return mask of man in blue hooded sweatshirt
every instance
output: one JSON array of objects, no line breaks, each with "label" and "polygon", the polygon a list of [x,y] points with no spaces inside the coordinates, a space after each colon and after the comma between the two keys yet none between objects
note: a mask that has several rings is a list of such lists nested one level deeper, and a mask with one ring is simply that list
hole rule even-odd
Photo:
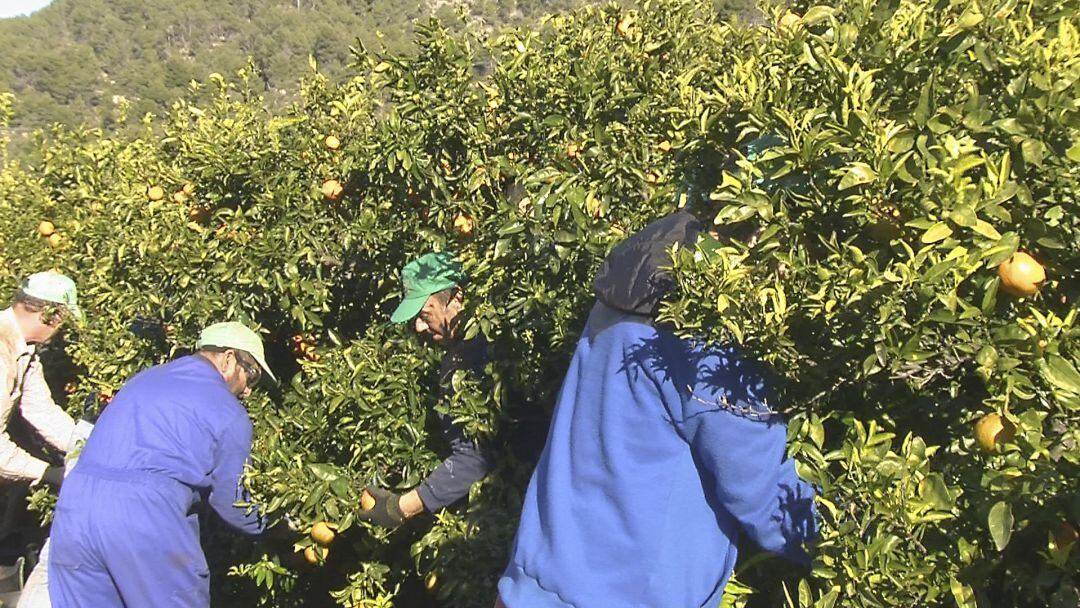
[{"label": "man in blue hooded sweatshirt", "polygon": [[247,498],[240,480],[251,448],[253,426],[240,400],[248,397],[263,373],[274,378],[264,358],[262,341],[257,334],[240,323],[214,323],[201,332],[196,353],[140,372],[123,386],[100,417],[75,466],[62,487],[52,528],[49,591],[55,608],[82,607],[88,608],[174,606],[209,606],[209,570],[199,542],[199,512],[204,501],[231,526],[250,535],[265,530],[257,511],[235,504]]},{"label": "man in blue hooded sweatshirt", "polygon": [[786,458],[786,427],[773,410],[762,369],[735,349],[682,339],[655,321],[660,302],[673,285],[668,271],[671,246],[694,248],[703,232],[701,221],[684,210],[657,221],[615,248],[601,267],[594,286],[597,300],[579,341],[557,401],[545,449],[530,481],[509,563],[498,585],[501,600],[507,608],[685,608],[718,606],[735,563],[739,538],[744,534],[765,549],[804,565],[810,561],[801,545],[815,534],[812,487],[797,477],[793,461]]}]

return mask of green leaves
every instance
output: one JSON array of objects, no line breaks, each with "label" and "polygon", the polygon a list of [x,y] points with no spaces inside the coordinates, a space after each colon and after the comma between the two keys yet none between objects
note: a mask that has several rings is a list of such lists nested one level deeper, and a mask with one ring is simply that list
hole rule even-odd
[{"label": "green leaves", "polygon": [[[356,79],[341,82],[313,73],[295,107],[266,111],[248,71],[233,79],[222,76],[151,127],[161,132],[135,141],[59,129],[33,169],[9,165],[0,176],[2,282],[11,289],[26,272],[56,265],[77,275],[92,314],[70,351],[83,369],[73,404],[189,347],[200,325],[223,316],[260,324],[282,388],[247,402],[256,428],[250,486],[267,512],[352,525],[356,482],[409,490],[446,456],[429,416],[436,405],[475,437],[516,437],[512,425],[550,407],[593,298],[591,282],[604,255],[623,238],[683,204],[702,211],[722,234],[717,247],[685,247],[672,258],[673,290],[659,320],[697,338],[732,344],[771,369],[777,402],[792,418],[791,448],[802,474],[823,488],[818,504],[823,521],[813,574],[787,595],[794,605],[865,608],[956,605],[971,608],[984,587],[1006,591],[999,603],[1053,605],[1040,581],[1059,580],[1071,563],[1001,548],[1065,516],[1059,497],[1073,494],[1078,391],[1076,301],[1080,217],[1076,205],[1075,67],[1078,52],[1070,1],[983,12],[967,2],[928,8],[913,0],[868,9],[856,0],[813,7],[781,29],[720,23],[710,7],[685,0],[660,0],[639,6],[626,37],[613,28],[627,6],[596,7],[488,38],[419,22],[416,53],[357,51]],[[389,537],[363,528],[343,547],[338,602],[387,606],[415,575],[439,571],[439,600],[452,607],[489,605],[533,463],[499,451],[500,468],[462,503]],[[401,290],[396,274],[406,261],[430,250],[454,250],[469,271],[467,332],[490,341],[494,357],[481,374],[454,376],[455,398],[435,404],[437,355],[386,322]],[[246,550],[219,557],[267,592],[250,604],[291,605],[326,594],[325,579],[253,559]],[[724,601],[736,606],[782,597],[773,562],[746,560]],[[1049,277],[1037,295],[1019,300],[1007,294],[996,268],[1022,249],[1044,262]],[[989,411],[1003,412],[1018,428],[993,454],[975,451],[970,423]],[[148,182],[173,192],[189,181],[196,187],[190,201],[147,204]],[[137,315],[172,325],[161,340],[135,336],[127,327]],[[54,251],[34,231],[41,218],[54,221],[69,243]],[[332,176],[345,192],[328,201],[319,185]],[[453,231],[461,213],[475,219],[472,233]],[[195,206],[208,209],[201,221],[188,217]]]},{"label": "green leaves", "polygon": [[962,583],[955,578],[950,578],[950,589],[956,604],[957,608],[978,608],[978,606],[975,594],[971,587]]},{"label": "green leaves", "polygon": [[945,222],[939,222],[927,229],[920,239],[922,243],[929,244],[938,242],[952,235],[953,231]]},{"label": "green leaves", "polygon": [[1003,551],[1008,544],[1011,538],[1014,524],[1014,519],[1011,505],[1003,501],[995,504],[990,510],[987,521],[990,534],[998,551]]},{"label": "green leaves", "polygon": [[847,167],[844,171],[838,187],[841,191],[861,185],[867,184],[872,182],[877,178],[877,174],[870,166],[865,163],[857,162]]},{"label": "green leaves", "polygon": [[[1008,505],[1015,521],[1006,526],[999,506],[996,539],[1004,547],[1004,530],[1044,521],[1061,507],[1048,497],[1071,493],[1071,466],[1059,460],[1074,451],[1079,409],[1075,269],[1080,267],[1080,214],[1076,214],[1075,116],[1050,110],[1075,98],[1076,70],[1045,67],[1037,57],[1052,57],[1073,66],[1080,56],[1075,19],[1053,3],[1031,2],[1030,21],[1008,6],[994,10],[959,2],[931,11],[913,1],[870,12],[856,2],[839,1],[824,11],[808,8],[799,30],[789,25],[762,32],[729,68],[715,70],[715,95],[724,101],[710,109],[710,139],[731,161],[713,178],[712,198],[724,204],[714,215],[721,226],[752,225],[766,234],[755,246],[716,256],[676,256],[673,273],[680,292],[664,309],[663,318],[690,333],[737,344],[776,371],[786,407],[800,415],[880,422],[943,442],[932,473],[919,471],[903,458],[860,452],[857,465],[828,469],[845,454],[835,437],[799,446],[816,480],[840,481],[853,476],[843,499],[861,501],[862,513],[902,510],[908,520],[888,527],[868,515],[833,524],[826,545],[830,572],[809,580],[815,602],[840,585],[840,605],[935,605],[951,594],[960,606],[971,606],[983,588],[1012,588],[1007,603],[1050,602],[1035,579],[1062,575],[1053,560],[1023,561],[1018,552],[994,551],[990,540],[963,530],[986,529],[983,519],[998,502]],[[999,277],[999,266],[1020,251],[1029,252],[1044,266],[1049,277],[1035,296],[1016,298]],[[994,455],[972,454],[970,421],[990,409],[1024,422]],[[901,503],[866,471],[869,467],[917,493]],[[921,545],[926,558],[890,550],[889,532]],[[883,590],[883,579],[923,580],[934,579],[924,587]],[[1006,572],[1027,574],[993,582],[970,579],[968,572]],[[1032,65],[997,83],[995,75],[1006,65]],[[770,213],[743,213],[751,192]],[[784,293],[784,319],[778,323],[772,293]],[[747,154],[764,136],[778,140],[773,148]],[[872,580],[873,598],[859,595],[860,584]],[[956,547],[964,547],[963,567],[953,563]],[[891,551],[887,566],[870,558]],[[836,549],[851,537],[848,554]],[[897,575],[910,566],[918,576]]]},{"label": "green leaves", "polygon": [[1050,385],[1064,394],[1063,402],[1073,409],[1080,408],[1080,373],[1072,362],[1058,355],[1050,354],[1039,365],[1040,374]]}]

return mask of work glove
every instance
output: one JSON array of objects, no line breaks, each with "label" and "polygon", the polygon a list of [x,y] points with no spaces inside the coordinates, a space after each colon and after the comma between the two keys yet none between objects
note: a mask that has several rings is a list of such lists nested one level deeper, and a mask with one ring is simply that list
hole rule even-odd
[{"label": "work glove", "polygon": [[51,485],[58,490],[63,482],[66,467],[62,466],[49,465],[41,477],[39,482]]},{"label": "work glove", "polygon": [[400,525],[405,518],[399,504],[400,496],[396,493],[369,486],[362,489],[376,501],[369,510],[360,505],[357,512],[357,518],[362,521],[366,521],[385,528],[394,528]]}]

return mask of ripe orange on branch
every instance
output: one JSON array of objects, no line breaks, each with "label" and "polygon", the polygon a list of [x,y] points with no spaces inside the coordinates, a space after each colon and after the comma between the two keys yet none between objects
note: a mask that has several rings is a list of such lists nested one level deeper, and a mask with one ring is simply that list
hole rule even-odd
[{"label": "ripe orange on branch", "polygon": [[324,547],[328,547],[334,540],[336,535],[335,531],[325,522],[321,521],[315,523],[312,528],[310,535],[315,542]]},{"label": "ripe orange on branch", "polygon": [[1010,422],[997,413],[991,413],[982,417],[975,425],[974,432],[976,442],[985,452],[995,452],[1001,443],[1011,441],[1015,434],[1015,426]]},{"label": "ripe orange on branch", "polygon": [[332,201],[335,201],[339,199],[343,193],[343,187],[339,181],[335,179],[327,179],[322,184],[320,189],[325,198]]},{"label": "ripe orange on branch", "polygon": [[39,223],[37,230],[39,234],[43,237],[48,237],[52,235],[55,231],[55,225],[51,222],[46,220]]},{"label": "ripe orange on branch", "polygon": [[324,140],[325,147],[331,150],[336,150],[340,147],[341,143],[340,139],[333,135],[328,135]]},{"label": "ripe orange on branch", "polygon": [[1046,280],[1047,276],[1044,267],[1030,255],[1019,250],[1008,260],[999,265],[998,272],[1003,289],[1008,293],[1017,297],[1021,297],[1033,295],[1038,292],[1040,285]]},{"label": "ripe orange on branch", "polygon": [[1062,522],[1060,526],[1054,535],[1054,539],[1055,543],[1059,549],[1064,549],[1074,544],[1080,538],[1080,534],[1074,526],[1068,522]]},{"label": "ripe orange on branch", "polygon": [[475,223],[474,219],[469,215],[460,213],[455,216],[453,223],[453,228],[456,233],[467,238],[473,234]]},{"label": "ripe orange on branch", "polygon": [[312,545],[304,549],[304,557],[307,562],[314,565],[317,565],[323,562],[328,558],[329,552],[329,548],[316,545]]},{"label": "ripe orange on branch", "polygon": [[165,190],[160,186],[155,185],[151,186],[147,186],[146,193],[147,198],[151,201],[160,201],[165,195]]},{"label": "ripe orange on branch", "polygon": [[802,18],[796,13],[788,11],[778,20],[777,27],[778,30],[794,30],[802,25]]},{"label": "ripe orange on branch", "polygon": [[373,509],[376,505],[376,501],[374,497],[365,489],[362,493],[360,503],[361,509],[365,511],[369,511]]},{"label": "ripe orange on branch", "polygon": [[210,209],[203,207],[194,207],[188,211],[188,217],[189,221],[199,224],[205,223],[210,218]]}]

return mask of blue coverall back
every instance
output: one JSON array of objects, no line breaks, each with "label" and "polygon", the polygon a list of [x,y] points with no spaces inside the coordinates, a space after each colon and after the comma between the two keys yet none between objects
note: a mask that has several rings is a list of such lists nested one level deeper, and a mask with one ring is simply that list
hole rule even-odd
[{"label": "blue coverall back", "polygon": [[230,391],[220,373],[204,357],[192,355],[140,372],[121,389],[99,419],[75,467],[61,489],[52,530],[49,590],[55,608],[128,606],[132,607],[209,606],[209,573],[199,541],[198,508],[204,496],[211,507],[231,525],[251,535],[263,531],[259,515],[254,510],[234,505],[246,497],[240,481],[251,448],[252,425],[245,409]]}]

